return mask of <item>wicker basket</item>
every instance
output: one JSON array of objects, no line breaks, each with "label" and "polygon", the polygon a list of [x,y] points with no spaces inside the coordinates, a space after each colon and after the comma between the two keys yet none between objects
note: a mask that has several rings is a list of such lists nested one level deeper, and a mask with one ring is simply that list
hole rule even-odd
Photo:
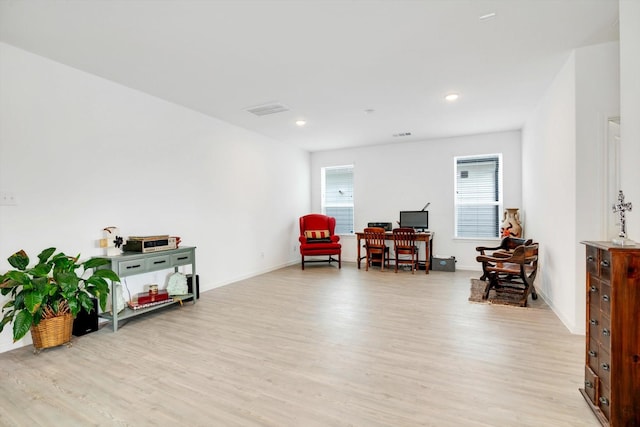
[{"label": "wicker basket", "polygon": [[64,315],[41,320],[39,324],[31,327],[31,334],[33,342],[33,346],[37,349],[43,349],[69,343],[71,339],[73,324],[73,319],[72,314],[68,313]]}]

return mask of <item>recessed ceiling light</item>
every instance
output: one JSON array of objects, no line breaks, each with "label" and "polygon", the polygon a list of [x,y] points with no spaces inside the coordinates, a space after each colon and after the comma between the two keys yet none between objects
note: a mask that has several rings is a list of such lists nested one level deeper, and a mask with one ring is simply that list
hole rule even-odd
[{"label": "recessed ceiling light", "polygon": [[297,126],[302,127],[306,125],[306,121],[304,120],[297,120],[295,123]]},{"label": "recessed ceiling light", "polygon": [[455,93],[450,93],[445,96],[445,100],[449,101],[450,102],[456,101],[459,97],[459,94]]},{"label": "recessed ceiling light", "polygon": [[490,12],[492,13],[488,13],[479,17],[479,20],[484,21],[484,20],[488,20],[492,19],[496,17],[496,13],[494,12]]}]

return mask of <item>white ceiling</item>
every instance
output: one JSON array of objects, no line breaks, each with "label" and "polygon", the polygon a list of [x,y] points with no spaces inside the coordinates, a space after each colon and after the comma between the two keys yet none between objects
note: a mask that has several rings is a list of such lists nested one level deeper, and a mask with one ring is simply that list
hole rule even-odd
[{"label": "white ceiling", "polygon": [[[519,129],[573,48],[618,39],[618,0],[242,0],[74,1],[34,0],[30,1],[0,0],[0,40],[21,48],[310,151]],[[285,104],[291,111],[259,117],[247,112],[247,108],[273,102]],[[447,103],[443,97],[450,92],[461,93],[457,103]],[[480,20],[480,15],[497,13],[494,19]],[[306,119],[306,127],[295,126],[296,119]],[[409,131],[412,136],[392,137]]]}]

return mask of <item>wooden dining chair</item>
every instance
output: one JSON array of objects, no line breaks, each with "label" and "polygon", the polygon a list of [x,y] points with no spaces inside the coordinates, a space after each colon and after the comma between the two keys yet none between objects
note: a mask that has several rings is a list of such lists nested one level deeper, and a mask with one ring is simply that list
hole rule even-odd
[{"label": "wooden dining chair", "polygon": [[378,227],[368,227],[364,229],[364,233],[366,252],[366,271],[368,271],[369,266],[375,261],[379,261],[381,266],[381,272],[384,268],[385,262],[389,267],[389,248],[385,242],[385,232],[384,228]]},{"label": "wooden dining chair", "polygon": [[393,229],[393,235],[395,258],[395,272],[398,273],[398,265],[402,264],[411,265],[412,275],[418,268],[418,247],[416,244],[416,231],[412,228],[403,227],[405,228],[399,228]]}]

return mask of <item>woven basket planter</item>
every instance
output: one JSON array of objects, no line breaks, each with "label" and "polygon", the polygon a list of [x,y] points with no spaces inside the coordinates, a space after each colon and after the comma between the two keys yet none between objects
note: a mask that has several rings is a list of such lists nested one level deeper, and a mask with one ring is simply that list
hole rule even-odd
[{"label": "woven basket planter", "polygon": [[41,320],[39,324],[31,327],[31,334],[34,348],[37,350],[48,348],[70,343],[73,326],[73,320],[72,314],[68,313],[64,315]]}]

